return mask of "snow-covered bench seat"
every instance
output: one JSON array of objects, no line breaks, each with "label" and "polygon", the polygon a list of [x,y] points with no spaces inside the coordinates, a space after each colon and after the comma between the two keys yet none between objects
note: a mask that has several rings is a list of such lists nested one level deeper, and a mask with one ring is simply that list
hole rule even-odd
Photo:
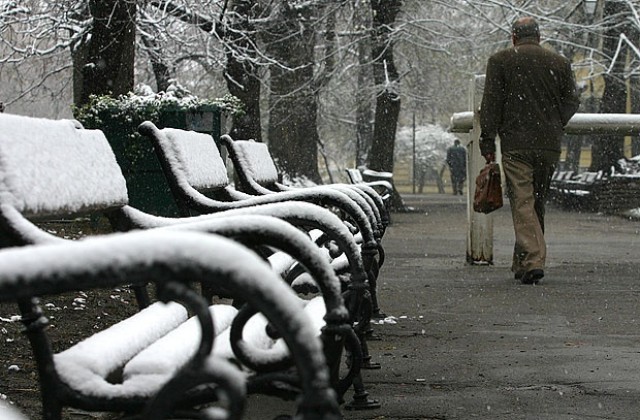
[{"label": "snow-covered bench seat", "polygon": [[[43,419],[60,419],[63,407],[77,407],[85,410],[139,413],[145,419],[163,419],[177,409],[191,411],[207,402],[205,410],[213,410],[229,419],[242,419],[248,375],[230,361],[236,354],[228,349],[231,343],[253,357],[253,364],[272,363],[285,351],[277,349],[286,343],[287,355],[293,358],[297,374],[296,382],[302,390],[299,411],[316,416],[321,413],[329,419],[341,418],[335,392],[331,387],[329,371],[317,332],[299,299],[259,256],[236,242],[213,234],[150,230],[101,236],[81,240],[3,249],[0,253],[0,301],[18,304],[38,368],[43,407]],[[134,284],[154,283],[159,301],[107,329],[94,334],[90,328],[86,339],[54,355],[47,332],[47,321],[38,303],[38,296],[116,287],[123,282]],[[233,296],[238,295],[267,321],[282,339],[249,338],[245,327],[244,336],[234,339],[234,323],[244,324],[237,309],[227,305],[208,307],[206,301],[189,286],[194,281],[207,282]],[[186,308],[197,315],[188,321]]]},{"label": "snow-covered bench seat", "polygon": [[[346,310],[337,274],[349,276],[351,287],[344,297],[350,306],[361,304],[366,286],[366,272],[360,252],[348,229],[339,218],[329,211],[308,203],[275,203],[220,212],[214,214],[183,218],[162,218],[145,213],[129,206],[125,180],[106,139],[101,131],[80,129],[71,121],[59,121],[0,114],[0,243],[0,247],[13,247],[35,244],[55,244],[68,242],[41,229],[33,222],[50,217],[57,219],[77,214],[105,213],[110,219],[115,229],[123,231],[142,229],[188,230],[215,233],[229,237],[267,256],[273,257],[274,249],[285,252],[305,270],[321,292],[325,305],[325,328],[321,331],[329,364],[340,363],[343,345],[347,339],[353,341],[351,326],[354,322],[352,314]],[[341,268],[336,272],[316,246],[292,224],[301,227],[320,229],[334,241],[345,253]],[[357,349],[350,352],[351,369],[342,378],[332,377],[332,382],[340,394],[344,393],[359,370],[361,354]],[[145,285],[133,284],[141,308],[148,306],[149,300]],[[292,271],[286,275],[286,281],[293,282],[299,274]],[[358,333],[363,334],[365,322],[358,324]]]}]

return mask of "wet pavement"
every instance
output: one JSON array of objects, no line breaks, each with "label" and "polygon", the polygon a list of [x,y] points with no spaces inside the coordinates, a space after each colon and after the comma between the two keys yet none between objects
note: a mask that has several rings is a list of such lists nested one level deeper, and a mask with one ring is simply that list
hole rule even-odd
[{"label": "wet pavement", "polygon": [[[514,280],[509,268],[513,237],[509,208],[498,210],[494,217],[494,266],[471,266],[466,264],[466,205],[462,196],[432,194],[405,197],[406,204],[417,209],[411,213],[396,213],[383,241],[388,258],[380,273],[380,307],[396,321],[375,326],[376,340],[370,341],[372,360],[381,364],[381,370],[364,370],[364,380],[371,397],[379,400],[383,407],[373,410],[344,412],[345,419],[638,419],[640,410],[640,222],[603,214],[568,212],[549,206],[547,220],[548,264],[542,284],[527,287]],[[265,419],[269,403],[252,398],[248,414],[250,418]]]}]

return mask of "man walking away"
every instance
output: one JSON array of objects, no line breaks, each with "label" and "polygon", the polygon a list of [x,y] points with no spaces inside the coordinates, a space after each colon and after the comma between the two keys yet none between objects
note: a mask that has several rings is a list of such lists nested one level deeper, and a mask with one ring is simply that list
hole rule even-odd
[{"label": "man walking away", "polygon": [[512,47],[498,52],[489,58],[486,70],[485,88],[480,110],[481,128],[480,150],[488,163],[495,160],[495,137],[499,134],[502,153],[502,162],[511,209],[515,233],[515,243],[511,270],[523,284],[536,284],[543,278],[546,258],[546,245],[544,237],[544,221],[545,205],[551,178],[559,159],[563,128],[578,109],[579,103],[574,76],[569,61],[562,56],[542,47],[540,43],[539,25],[532,17],[521,17],[512,24]]},{"label": "man walking away", "polygon": [[456,139],[453,146],[452,146],[447,149],[446,162],[450,170],[452,186],[454,195],[458,194],[462,195],[463,184],[466,179],[466,149],[460,145],[460,141]]}]

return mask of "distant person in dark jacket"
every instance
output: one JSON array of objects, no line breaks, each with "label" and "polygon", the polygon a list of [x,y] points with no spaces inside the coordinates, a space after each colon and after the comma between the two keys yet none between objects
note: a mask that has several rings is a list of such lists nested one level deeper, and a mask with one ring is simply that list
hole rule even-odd
[{"label": "distant person in dark jacket", "polygon": [[460,141],[456,139],[453,146],[452,146],[447,149],[446,162],[450,170],[452,186],[454,195],[458,194],[462,195],[463,185],[466,178],[466,149],[460,145]]},{"label": "distant person in dark jacket", "polygon": [[539,25],[532,17],[524,17],[515,21],[512,27],[512,47],[498,52],[490,57],[487,65],[484,92],[480,111],[481,127],[480,149],[487,162],[495,161],[495,136],[500,136],[502,162],[515,232],[515,243],[512,265],[515,278],[526,284],[536,284],[544,275],[546,256],[546,245],[544,235],[544,223],[545,205],[551,178],[559,159],[563,128],[578,109],[579,103],[575,81],[570,62],[562,56],[542,47],[540,43]]}]

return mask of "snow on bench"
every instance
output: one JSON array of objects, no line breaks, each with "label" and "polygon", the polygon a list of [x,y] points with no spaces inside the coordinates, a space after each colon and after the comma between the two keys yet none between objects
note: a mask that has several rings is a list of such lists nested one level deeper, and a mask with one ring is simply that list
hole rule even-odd
[{"label": "snow on bench", "polygon": [[[11,206],[24,215],[42,217],[63,212],[70,213],[78,213],[98,208],[122,206],[128,203],[126,183],[109,145],[106,141],[91,141],[95,137],[100,137],[103,133],[93,130],[84,130],[84,138],[79,148],[78,130],[72,120],[53,120],[23,117],[4,113],[0,121],[0,158],[3,176],[0,192],[0,202]],[[104,156],[108,159],[87,159],[86,156]],[[42,153],[43,150],[54,150],[54,153]]]}]

